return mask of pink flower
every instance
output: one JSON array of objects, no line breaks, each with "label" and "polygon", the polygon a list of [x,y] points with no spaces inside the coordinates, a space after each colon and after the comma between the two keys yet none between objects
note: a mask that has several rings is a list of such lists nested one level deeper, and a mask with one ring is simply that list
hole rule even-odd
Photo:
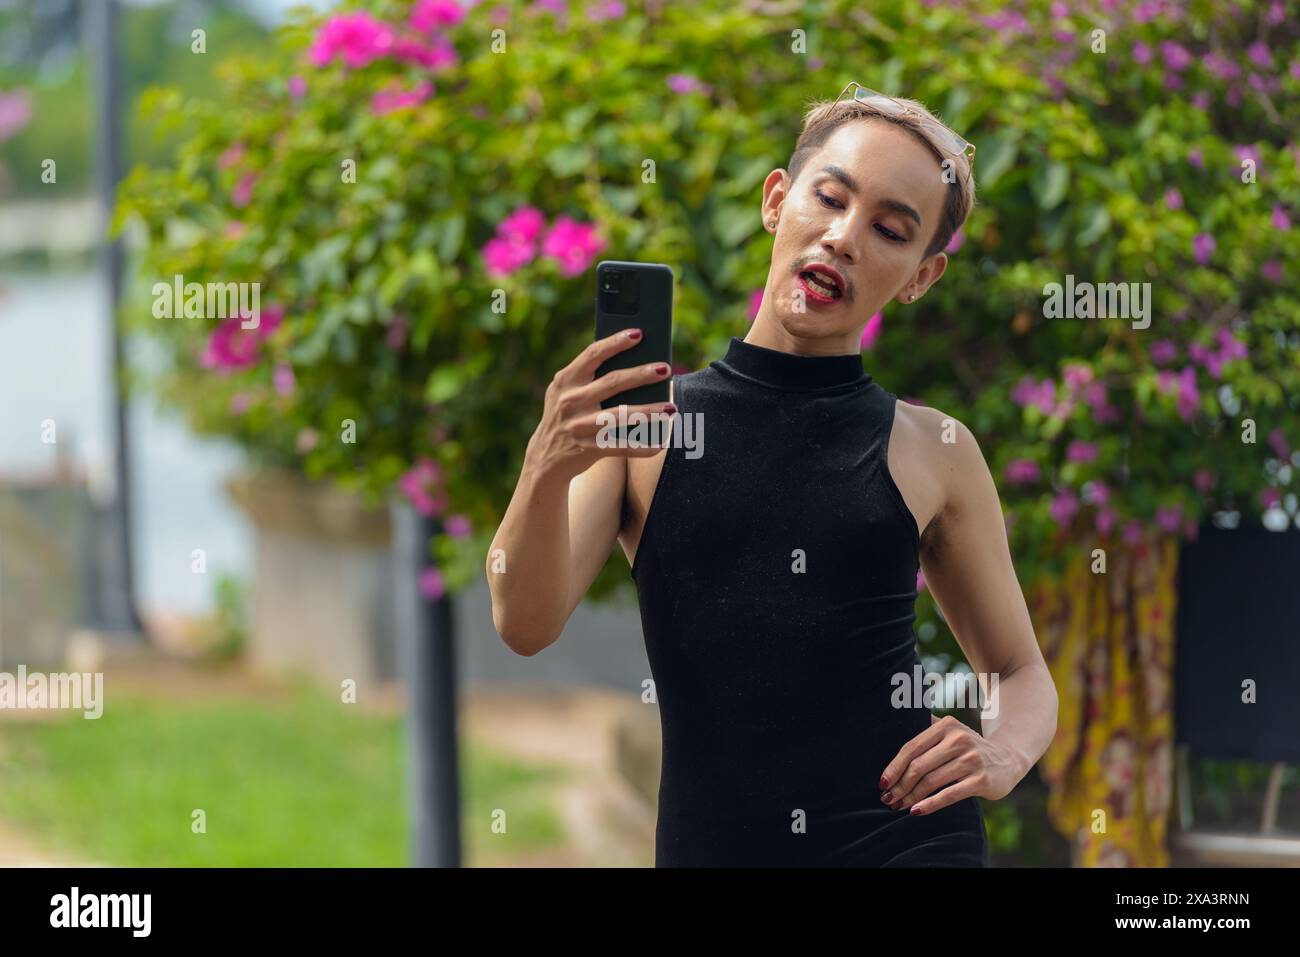
[{"label": "pink flower", "polygon": [[1151,62],[1153,55],[1151,47],[1142,41],[1138,41],[1133,44],[1132,51],[1133,60],[1140,65],[1145,65]]},{"label": "pink flower", "polygon": [[485,244],[482,253],[485,261],[487,273],[494,278],[506,276],[532,261],[536,254],[534,246],[503,237],[494,237]]},{"label": "pink flower", "polygon": [[1109,503],[1110,497],[1110,490],[1106,483],[1099,480],[1095,480],[1087,484],[1087,488],[1090,500],[1095,504],[1103,506]]},{"label": "pink flower", "polygon": [[497,228],[497,235],[504,238],[513,239],[521,243],[530,244],[537,241],[545,227],[545,216],[539,209],[531,206],[522,206],[501,221]]},{"label": "pink flower", "polygon": [[421,515],[430,516],[439,514],[444,500],[442,496],[433,494],[441,479],[441,470],[437,463],[428,457],[423,457],[399,479],[399,486],[413,506]]},{"label": "pink flower", "polygon": [[429,32],[443,26],[454,26],[463,20],[466,11],[454,0],[417,0],[410,15],[409,24],[413,29],[423,32]]},{"label": "pink flower", "polygon": [[764,289],[760,288],[752,291],[749,298],[748,319],[751,323],[756,318],[759,312],[763,298],[764,293]]},{"label": "pink flower", "polygon": [[1174,533],[1178,531],[1182,516],[1182,508],[1178,505],[1167,507],[1158,507],[1156,511],[1156,524],[1165,532]]},{"label": "pink flower", "polygon": [[240,208],[247,206],[250,201],[253,188],[260,176],[254,172],[250,172],[243,175],[237,182],[231,193],[231,202],[235,207]]},{"label": "pink flower", "polygon": [[1192,366],[1185,366],[1179,374],[1179,391],[1177,399],[1177,406],[1180,416],[1186,421],[1191,419],[1199,403],[1199,392],[1197,387],[1195,371]]},{"label": "pink flower", "polygon": [[1167,364],[1175,359],[1177,355],[1177,349],[1174,343],[1169,340],[1159,340],[1151,344],[1149,351],[1152,361],[1159,365],[1163,365]]},{"label": "pink flower", "polygon": [[1184,521],[1182,528],[1183,535],[1188,541],[1193,542],[1197,540],[1199,533],[1199,528],[1198,523],[1193,519],[1189,518]]},{"label": "pink flower", "polygon": [[415,106],[427,100],[434,90],[431,81],[422,80],[409,90],[404,90],[395,82],[376,92],[372,98],[371,105],[372,112],[378,115],[386,114],[401,109]]},{"label": "pink flower", "polygon": [[1228,80],[1239,76],[1240,70],[1235,64],[1216,53],[1210,52],[1205,55],[1202,61],[1205,67],[1219,80]]},{"label": "pink flower", "polygon": [[1239,164],[1244,162],[1249,161],[1256,167],[1261,166],[1261,157],[1256,147],[1251,144],[1236,145],[1233,150],[1239,161]]},{"label": "pink flower", "polygon": [[1198,469],[1194,474],[1194,484],[1198,491],[1203,494],[1207,494],[1215,485],[1217,481],[1217,476],[1213,471],[1206,469]]},{"label": "pink flower", "polygon": [[1097,448],[1095,443],[1087,442],[1080,440],[1072,440],[1067,447],[1067,461],[1071,463],[1082,463],[1095,461],[1097,456]]},{"label": "pink flower", "polygon": [[304,78],[300,76],[293,76],[288,79],[287,84],[287,89],[290,96],[295,99],[300,99],[306,94],[306,83]]},{"label": "pink flower", "polygon": [[444,529],[447,534],[454,538],[463,538],[469,535],[471,531],[471,523],[467,516],[460,514],[455,514],[447,517],[444,523]]},{"label": "pink flower", "polygon": [[341,54],[347,67],[358,68],[389,54],[392,50],[396,41],[396,34],[391,26],[376,19],[364,12],[336,15],[326,22],[317,34],[309,51],[309,57],[316,66],[323,67]]},{"label": "pink flower", "polygon": [[241,142],[237,142],[232,144],[220,154],[217,160],[217,168],[223,170],[228,169],[238,164],[243,158],[246,152],[246,146]]},{"label": "pink flower", "polygon": [[1035,405],[1045,414],[1051,415],[1055,407],[1056,388],[1055,384],[1051,379],[1045,378],[1036,384],[1031,375],[1025,375],[1012,390],[1011,397],[1019,405],[1023,407]]},{"label": "pink flower", "polygon": [[0,142],[6,141],[27,125],[31,116],[31,98],[26,90],[15,90],[11,92],[0,91]]},{"label": "pink flower", "polygon": [[1186,69],[1192,63],[1192,56],[1184,47],[1174,41],[1166,40],[1159,45],[1165,66],[1172,71],[1179,72]]},{"label": "pink flower", "polygon": [[950,254],[955,253],[964,245],[965,238],[963,229],[959,229],[953,235],[949,242],[946,246],[944,252]]},{"label": "pink flower", "polygon": [[205,350],[200,357],[200,364],[205,368],[215,368],[223,374],[255,365],[258,358],[258,347],[280,326],[284,310],[276,305],[262,310],[257,327],[249,329],[242,328],[243,319],[239,316],[232,316],[223,320],[211,334]]},{"label": "pink flower", "polygon": [[294,391],[296,382],[292,368],[289,364],[280,363],[276,367],[273,374],[273,385],[276,392],[281,395],[291,395]]},{"label": "pink flower", "polygon": [[1123,526],[1121,533],[1123,539],[1126,544],[1133,546],[1139,544],[1142,539],[1143,531],[1141,523],[1135,520],[1131,520]]},{"label": "pink flower", "polygon": [[881,332],[883,324],[883,312],[877,312],[868,321],[865,325],[860,340],[860,350],[871,349]]},{"label": "pink flower", "polygon": [[421,572],[419,580],[419,587],[421,595],[430,601],[438,601],[445,593],[445,581],[439,569],[434,566],[428,566]]},{"label": "pink flower", "polygon": [[1281,262],[1278,260],[1268,260],[1261,264],[1260,272],[1263,277],[1274,283],[1279,283],[1282,281],[1283,271]]},{"label": "pink flower", "polygon": [[251,405],[251,398],[248,394],[240,392],[232,396],[229,405],[229,411],[234,415],[243,415]]},{"label": "pink flower", "polygon": [[1211,234],[1205,233],[1200,233],[1195,236],[1193,243],[1194,256],[1197,262],[1202,265],[1208,262],[1216,247],[1216,243],[1215,239]]},{"label": "pink flower", "polygon": [[1221,356],[1225,361],[1236,359],[1247,358],[1248,352],[1246,344],[1237,338],[1235,334],[1224,328],[1220,328],[1216,335],[1220,346]]},{"label": "pink flower", "polygon": [[1273,66],[1272,61],[1271,52],[1267,44],[1262,41],[1257,41],[1249,45],[1247,51],[1247,55],[1250,61],[1257,66],[1263,69],[1269,69]]},{"label": "pink flower", "polygon": [[1272,210],[1271,221],[1273,228],[1280,231],[1289,231],[1291,223],[1288,216],[1281,204],[1275,204]]},{"label": "pink flower", "polygon": [[1189,163],[1199,169],[1204,169],[1204,163],[1201,151],[1200,149],[1194,149],[1189,151],[1188,158]]},{"label": "pink flower", "polygon": [[1290,452],[1284,431],[1279,427],[1274,429],[1269,433],[1268,441],[1270,446],[1280,460],[1285,461],[1289,460],[1290,456]]},{"label": "pink flower", "polygon": [[313,450],[319,442],[320,434],[314,429],[307,427],[303,427],[297,434],[295,442],[295,447],[297,452],[304,455]]},{"label": "pink flower", "polygon": [[711,88],[690,74],[670,74],[667,79],[668,85],[673,92],[680,94],[685,94],[693,92],[708,92]]},{"label": "pink flower", "polygon": [[1109,535],[1115,526],[1116,518],[1115,512],[1110,507],[1103,507],[1098,510],[1095,526],[1098,532],[1102,535]]},{"label": "pink flower", "polygon": [[1280,491],[1274,487],[1266,487],[1259,492],[1259,499],[1262,506],[1267,509],[1276,507],[1280,504],[1281,496]]},{"label": "pink flower", "polygon": [[1072,394],[1087,385],[1094,380],[1094,370],[1086,364],[1073,363],[1065,367],[1062,376],[1063,381]]},{"label": "pink flower", "polygon": [[1191,101],[1195,107],[1202,111],[1208,110],[1211,101],[1208,93],[1204,91],[1198,91],[1191,97]]},{"label": "pink flower", "polygon": [[916,576],[915,590],[919,593],[926,588],[926,583],[923,572],[918,569]]},{"label": "pink flower", "polygon": [[1171,187],[1164,193],[1164,201],[1168,208],[1173,209],[1182,209],[1184,204],[1182,196],[1179,190]]},{"label": "pink flower", "polygon": [[1056,523],[1061,526],[1068,525],[1079,509],[1079,500],[1072,490],[1066,489],[1058,493],[1053,499],[1049,507],[1049,514]]},{"label": "pink flower", "polygon": [[543,254],[559,262],[561,274],[568,277],[579,275],[587,269],[597,254],[606,247],[606,243],[598,234],[594,225],[579,223],[564,216],[559,216],[541,244]]},{"label": "pink flower", "polygon": [[626,6],[619,0],[604,0],[588,7],[586,12],[588,19],[597,22],[623,18],[626,14]]},{"label": "pink flower", "polygon": [[1021,458],[1013,460],[1006,465],[1004,472],[1004,479],[1011,484],[1027,484],[1037,481],[1040,477],[1040,470],[1038,465],[1035,461]]}]

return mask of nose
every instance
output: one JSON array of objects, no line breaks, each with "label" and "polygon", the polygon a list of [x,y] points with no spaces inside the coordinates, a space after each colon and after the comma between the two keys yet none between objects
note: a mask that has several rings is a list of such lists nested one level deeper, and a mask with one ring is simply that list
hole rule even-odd
[{"label": "nose", "polygon": [[843,223],[829,227],[821,244],[823,249],[836,264],[843,263],[850,266],[856,263],[858,254],[854,245],[848,237],[851,233]]}]

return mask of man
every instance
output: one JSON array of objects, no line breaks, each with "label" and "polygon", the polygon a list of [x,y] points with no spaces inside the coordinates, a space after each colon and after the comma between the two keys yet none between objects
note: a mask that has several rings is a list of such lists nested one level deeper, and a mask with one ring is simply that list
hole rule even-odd
[{"label": "man", "polygon": [[[672,378],[672,402],[628,410],[677,412],[708,424],[701,456],[676,443],[666,448],[602,448],[600,401],[629,387],[670,376],[662,363],[592,378],[601,361],[636,341],[621,333],[595,343],[554,376],[512,500],[490,550],[488,573],[496,630],[515,652],[531,656],[555,641],[618,540],[632,565],[663,728],[664,748],[656,842],[656,865],[988,866],[988,851],[977,798],[1004,798],[1044,752],[1055,733],[1057,701],[1012,564],[998,495],[976,440],[965,426],[936,409],[900,403],[865,371],[859,345],[867,319],[891,301],[914,303],[945,273],[945,247],[969,214],[975,196],[967,145],[917,103],[864,92],[810,109],[789,166],[765,179],[761,214],[776,241],[762,304],[747,336],[703,370]],[[914,683],[921,667],[912,626],[919,568],[987,693],[981,735],[953,718],[936,719]],[[508,575],[493,572],[497,554],[506,555]]]}]

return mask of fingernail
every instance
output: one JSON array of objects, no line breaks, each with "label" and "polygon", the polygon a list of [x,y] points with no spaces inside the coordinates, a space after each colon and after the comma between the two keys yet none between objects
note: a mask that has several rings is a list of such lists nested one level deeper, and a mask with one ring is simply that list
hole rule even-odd
[{"label": "fingernail", "polygon": [[666,374],[668,371],[668,366],[665,364],[656,365],[654,371],[659,374]]},{"label": "fingernail", "polygon": [[909,811],[909,815],[916,816],[922,813],[915,804]]},{"label": "fingernail", "polygon": [[889,783],[886,778],[886,777],[882,775],[879,782],[879,788],[883,790],[889,787]]},{"label": "fingernail", "polygon": [[639,339],[643,332],[639,329],[634,328],[627,330],[627,337],[634,340]]},{"label": "fingernail", "polygon": [[881,798],[882,802],[887,804],[890,802],[892,793],[891,791],[886,791]]},{"label": "fingernail", "polygon": [[667,403],[663,408],[663,412],[670,414],[674,413],[678,410],[674,403]]}]

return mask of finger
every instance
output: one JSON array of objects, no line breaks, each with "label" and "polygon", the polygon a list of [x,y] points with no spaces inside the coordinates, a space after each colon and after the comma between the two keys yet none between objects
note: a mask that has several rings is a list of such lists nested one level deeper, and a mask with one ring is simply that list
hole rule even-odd
[{"label": "finger", "polygon": [[642,341],[642,334],[632,338],[632,333],[640,333],[640,329],[625,329],[608,336],[594,341],[579,353],[561,373],[566,382],[587,383],[593,379],[599,366],[610,357],[633,347]]},{"label": "finger", "polygon": [[663,381],[671,377],[671,367],[667,362],[657,361],[623,369],[612,370],[575,390],[584,403],[596,404],[607,398],[634,387],[650,383]]},{"label": "finger", "polygon": [[916,755],[902,772],[897,782],[883,793],[881,797],[882,801],[892,807],[901,806],[904,801],[910,798],[913,804],[921,796],[916,793],[917,787],[927,775],[963,754],[962,741],[944,738],[927,750]]},{"label": "finger", "polygon": [[980,782],[977,776],[970,776],[953,784],[934,795],[914,805],[909,813],[915,816],[929,814],[969,797],[978,796],[980,789]]},{"label": "finger", "polygon": [[943,719],[939,721],[933,721],[929,727],[905,743],[898,753],[882,772],[881,787],[883,791],[889,789],[901,779],[907,767],[915,756],[927,750],[943,738],[946,730]]},{"label": "finger", "polygon": [[890,803],[891,809],[904,810],[921,802],[940,789],[963,778],[973,766],[970,762],[961,760],[962,755],[959,754],[927,771],[916,783],[907,794],[901,796],[899,800]]}]

